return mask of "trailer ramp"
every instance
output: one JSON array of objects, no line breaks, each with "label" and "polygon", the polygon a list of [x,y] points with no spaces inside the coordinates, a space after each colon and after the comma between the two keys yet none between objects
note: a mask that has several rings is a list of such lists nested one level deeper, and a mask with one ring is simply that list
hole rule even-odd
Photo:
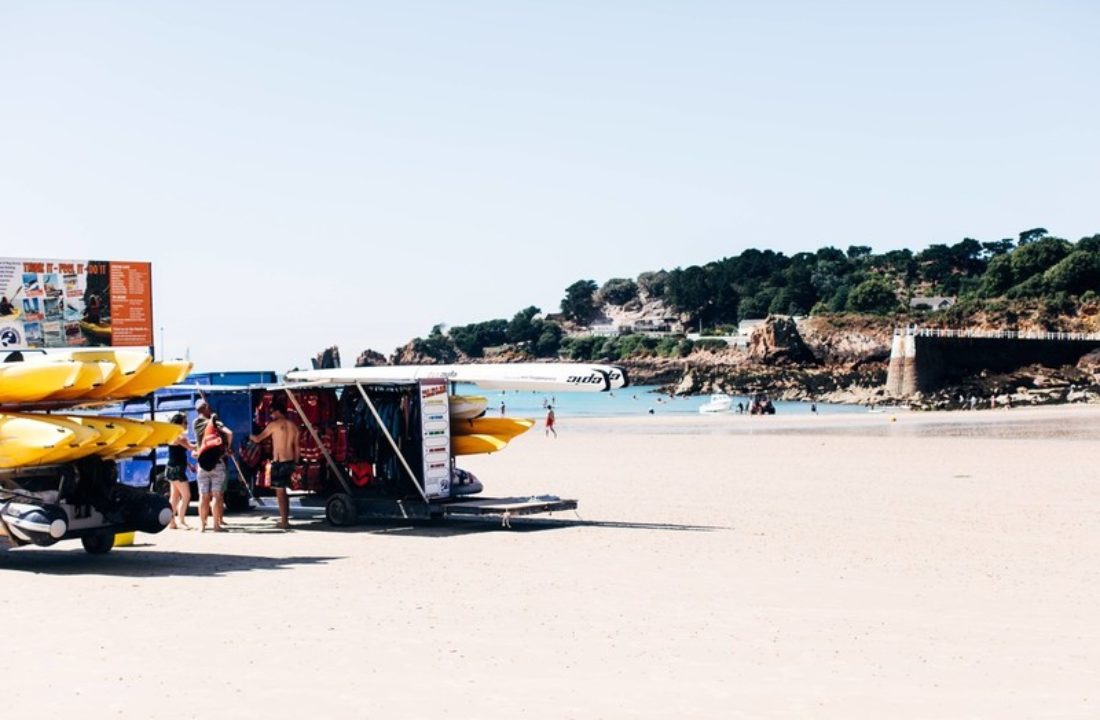
[{"label": "trailer ramp", "polygon": [[448,502],[441,506],[445,517],[500,517],[503,527],[510,527],[510,518],[519,516],[577,509],[577,500],[546,496],[495,498],[481,498]]}]

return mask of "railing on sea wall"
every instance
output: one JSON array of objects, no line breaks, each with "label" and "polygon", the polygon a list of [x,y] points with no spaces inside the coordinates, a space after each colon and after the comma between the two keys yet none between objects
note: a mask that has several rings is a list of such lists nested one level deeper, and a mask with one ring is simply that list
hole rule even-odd
[{"label": "railing on sea wall", "polygon": [[911,326],[904,328],[895,328],[894,336],[905,335],[923,337],[946,338],[1012,339],[1026,340],[1093,341],[1100,341],[1100,333],[1041,332],[1037,331],[1012,331],[966,330],[926,328],[915,326]]}]

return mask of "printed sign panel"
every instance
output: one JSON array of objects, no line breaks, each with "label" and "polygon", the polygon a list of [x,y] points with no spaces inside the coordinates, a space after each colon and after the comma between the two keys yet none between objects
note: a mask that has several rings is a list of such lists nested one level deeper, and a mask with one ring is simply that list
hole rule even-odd
[{"label": "printed sign panel", "polygon": [[424,481],[424,492],[429,499],[448,497],[450,493],[450,431],[447,381],[441,378],[419,380],[422,426]]},{"label": "printed sign panel", "polygon": [[153,343],[153,329],[150,263],[94,260],[60,260],[0,258],[0,349],[10,350],[110,346],[150,347]]}]

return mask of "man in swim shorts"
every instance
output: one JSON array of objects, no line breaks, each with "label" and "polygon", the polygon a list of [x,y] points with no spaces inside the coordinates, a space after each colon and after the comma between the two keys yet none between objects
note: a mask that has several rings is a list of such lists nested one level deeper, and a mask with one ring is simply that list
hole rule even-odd
[{"label": "man in swim shorts", "polygon": [[275,489],[280,515],[280,521],[278,525],[280,529],[289,529],[289,498],[286,490],[290,487],[292,474],[299,459],[299,428],[286,417],[285,399],[277,398],[271,408],[272,420],[259,435],[250,435],[250,440],[257,444],[270,437],[273,445],[273,459],[270,472],[271,486]]}]

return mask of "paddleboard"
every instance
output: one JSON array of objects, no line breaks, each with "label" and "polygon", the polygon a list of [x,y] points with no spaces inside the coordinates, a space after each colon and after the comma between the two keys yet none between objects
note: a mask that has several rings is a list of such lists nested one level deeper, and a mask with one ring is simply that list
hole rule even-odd
[{"label": "paddleboard", "polygon": [[469,420],[451,419],[451,436],[477,435],[479,434],[496,436],[502,439],[509,440],[531,429],[536,423],[534,419],[499,417],[483,417]]},{"label": "paddleboard", "polygon": [[554,392],[598,392],[618,389],[630,385],[624,368],[608,365],[570,363],[511,363],[505,364],[430,365],[389,366],[325,369],[297,371],[286,374],[288,380],[298,382],[364,383],[405,381],[432,378],[442,378],[449,381],[474,384],[485,389]]},{"label": "paddleboard", "polygon": [[478,434],[458,435],[451,438],[452,455],[456,456],[489,453],[501,450],[508,444],[508,440],[492,435]]}]

